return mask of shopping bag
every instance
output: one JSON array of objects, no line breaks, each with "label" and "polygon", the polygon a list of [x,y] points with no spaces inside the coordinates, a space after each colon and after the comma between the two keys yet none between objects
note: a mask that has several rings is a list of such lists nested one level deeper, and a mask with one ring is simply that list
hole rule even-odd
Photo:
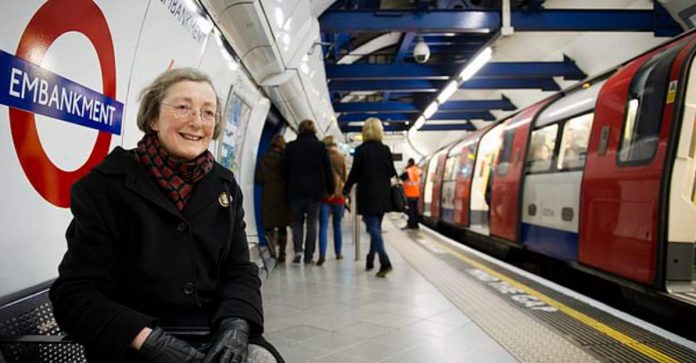
[{"label": "shopping bag", "polygon": [[391,186],[390,190],[391,208],[392,212],[404,212],[407,202],[403,187],[404,186],[400,184],[396,184]]}]

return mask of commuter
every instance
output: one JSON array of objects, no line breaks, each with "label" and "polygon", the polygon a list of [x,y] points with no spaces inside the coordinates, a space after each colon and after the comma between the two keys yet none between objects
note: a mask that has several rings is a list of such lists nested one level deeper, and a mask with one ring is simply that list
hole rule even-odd
[{"label": "commuter", "polygon": [[[317,225],[321,200],[325,195],[334,193],[334,180],[330,160],[324,144],[315,137],[316,129],[314,122],[310,120],[303,120],[298,127],[298,138],[287,145],[283,160],[283,167],[287,176],[288,188],[292,217],[292,233],[295,256],[293,262],[299,264],[304,253],[304,264],[314,264],[313,257],[317,235]],[[303,248],[303,237],[306,220],[306,235]]]},{"label": "commuter", "polygon": [[406,226],[401,229],[419,229],[418,218],[418,202],[420,194],[419,184],[421,172],[419,168],[415,165],[415,161],[413,158],[409,158],[406,170],[406,179],[404,182],[404,190],[408,204],[408,221]]},{"label": "commuter", "polygon": [[323,140],[329,154],[334,177],[335,193],[324,198],[320,207],[319,242],[320,255],[316,265],[321,265],[325,262],[328,234],[329,217],[332,217],[335,256],[337,260],[342,260],[342,236],[341,223],[345,207],[345,198],[342,193],[347,174],[344,156],[338,151],[336,143],[333,136],[327,136]]},{"label": "commuter", "polygon": [[[262,158],[256,171],[255,181],[262,185],[262,220],[263,226],[268,243],[271,256],[276,257],[279,263],[284,263],[286,256],[287,234],[287,228],[290,224],[291,220],[291,216],[287,190],[287,184],[281,166],[282,154],[285,148],[285,141],[281,134],[277,134],[272,137],[269,150]],[[276,255],[276,245],[279,249]]]},{"label": "commuter", "polygon": [[[66,232],[68,249],[59,267],[59,276],[51,288],[50,295],[58,325],[84,347],[89,362],[226,362],[222,355],[235,361],[270,362],[283,361],[275,350],[263,337],[263,315],[258,268],[249,258],[241,191],[232,173],[217,163],[208,149],[212,138],[216,138],[221,130],[218,98],[208,76],[192,68],[168,69],[143,91],[136,124],[145,134],[135,149],[125,150],[117,146],[102,163],[73,185],[71,205],[73,219]],[[211,337],[180,339],[167,332],[211,328]]]},{"label": "commuter", "polygon": [[390,179],[399,177],[394,167],[392,155],[388,146],[382,144],[383,132],[381,121],[377,118],[368,118],[363,125],[362,134],[364,142],[355,149],[353,164],[343,191],[344,195],[348,195],[353,185],[357,183],[357,203],[358,213],[362,215],[371,239],[370,249],[366,261],[366,270],[371,270],[374,266],[374,256],[376,252],[379,256],[380,268],[376,277],[384,277],[393,269],[386,251],[381,233],[381,224],[384,213],[390,211]]}]

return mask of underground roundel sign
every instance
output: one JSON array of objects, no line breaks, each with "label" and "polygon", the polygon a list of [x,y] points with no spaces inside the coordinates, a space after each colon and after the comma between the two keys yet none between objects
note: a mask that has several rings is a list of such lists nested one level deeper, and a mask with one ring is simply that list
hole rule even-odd
[{"label": "underground roundel sign", "polygon": [[[40,7],[26,26],[14,55],[0,50],[0,102],[9,107],[10,126],[14,145],[21,167],[34,189],[47,201],[59,207],[70,207],[70,189],[73,183],[86,174],[107,155],[113,134],[120,135],[124,105],[116,100],[116,74],[114,48],[110,31],[104,15],[96,4],[90,0],[50,0]],[[58,37],[69,32],[82,33],[93,45],[96,50],[101,71],[103,94],[41,67],[45,54]],[[35,122],[35,114],[52,117],[59,122],[67,122],[99,130],[96,141],[86,162],[74,171],[66,171],[59,168],[50,160],[41,144]]]}]

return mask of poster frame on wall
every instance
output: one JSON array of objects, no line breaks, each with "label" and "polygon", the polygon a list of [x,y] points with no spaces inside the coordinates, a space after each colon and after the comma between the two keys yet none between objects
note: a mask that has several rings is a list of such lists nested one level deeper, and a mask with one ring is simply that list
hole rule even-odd
[{"label": "poster frame on wall", "polygon": [[218,162],[237,176],[239,173],[239,167],[243,150],[246,131],[252,111],[252,107],[237,94],[235,92],[236,86],[232,85],[229,90],[222,119],[223,124],[221,132],[220,141],[218,145]]}]

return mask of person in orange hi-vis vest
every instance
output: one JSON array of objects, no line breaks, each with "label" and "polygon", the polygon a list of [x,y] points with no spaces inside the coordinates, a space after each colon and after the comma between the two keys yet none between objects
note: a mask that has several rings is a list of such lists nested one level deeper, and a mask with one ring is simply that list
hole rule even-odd
[{"label": "person in orange hi-vis vest", "polygon": [[402,174],[404,177],[404,190],[408,203],[408,221],[406,226],[401,229],[419,229],[418,218],[418,201],[420,194],[419,186],[421,171],[415,164],[415,159],[410,158],[404,174]]}]

